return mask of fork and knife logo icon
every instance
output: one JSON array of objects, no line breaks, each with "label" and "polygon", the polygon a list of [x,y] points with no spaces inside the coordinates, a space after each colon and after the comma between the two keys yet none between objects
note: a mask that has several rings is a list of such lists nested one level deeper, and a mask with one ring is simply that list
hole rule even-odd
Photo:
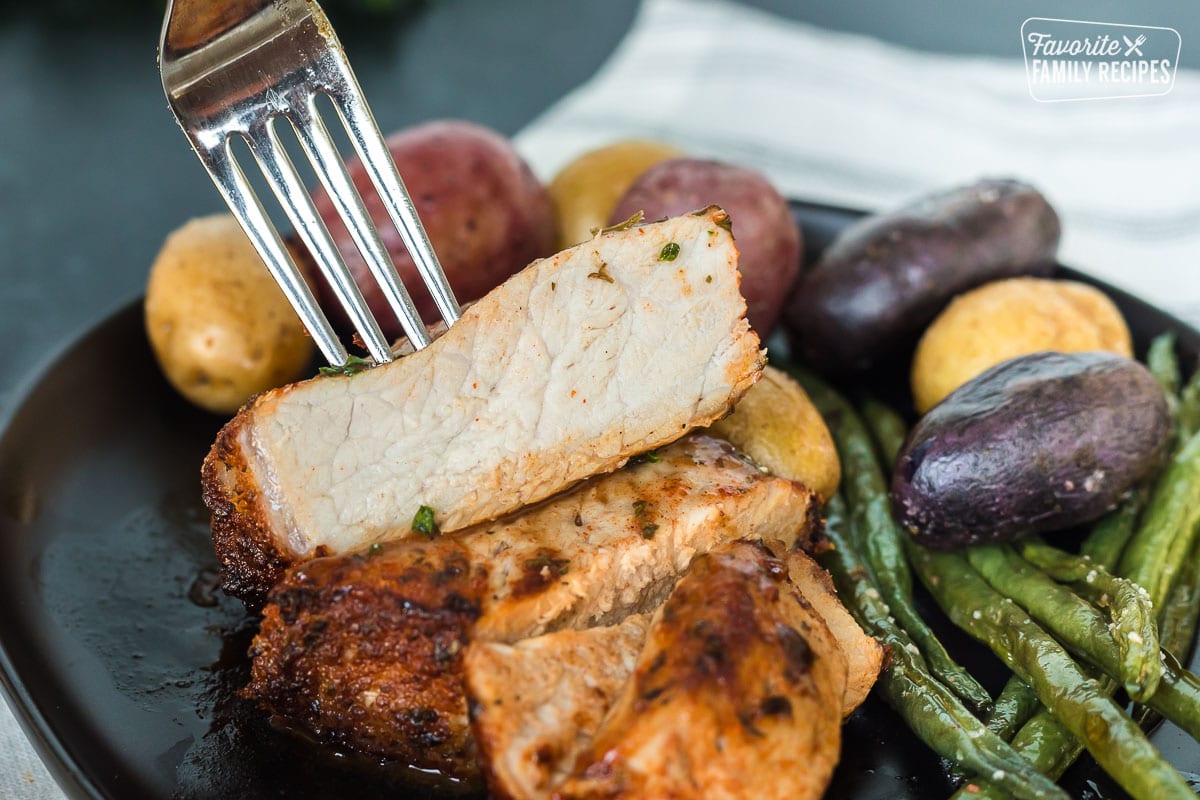
[{"label": "fork and knife logo icon", "polygon": [[1144,56],[1141,47],[1146,41],[1146,35],[1139,35],[1136,40],[1132,40],[1127,36],[1122,36],[1127,49],[1123,56],[1128,57],[1135,52],[1138,56]]},{"label": "fork and knife logo icon", "polygon": [[1158,96],[1169,93],[1174,86],[1176,69],[1182,44],[1178,30],[1169,27],[1038,17],[1030,17],[1022,23],[1020,34],[1030,94],[1037,102],[1052,102]]}]

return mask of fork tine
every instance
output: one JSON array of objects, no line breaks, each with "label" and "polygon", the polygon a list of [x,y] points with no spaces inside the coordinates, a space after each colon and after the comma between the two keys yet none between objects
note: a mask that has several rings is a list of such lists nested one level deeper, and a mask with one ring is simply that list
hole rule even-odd
[{"label": "fork tine", "polygon": [[413,203],[387,147],[383,137],[352,72],[346,69],[342,91],[329,93],[341,114],[342,121],[392,220],[399,232],[443,318],[449,326],[461,317],[460,308]]},{"label": "fork tine", "polygon": [[249,237],[252,243],[328,362],[337,365],[346,364],[349,355],[321,310],[301,272],[290,255],[229,148],[227,139],[214,147],[207,148],[196,145],[195,150],[208,171],[217,188]]},{"label": "fork tine", "polygon": [[333,288],[339,300],[375,361],[380,364],[394,359],[392,350],[320,217],[294,165],[278,137],[274,124],[281,117],[275,117],[251,132],[248,138],[252,150],[278,199],[298,233],[315,258],[317,264]]},{"label": "fork tine", "polygon": [[298,137],[320,180],[333,201],[373,275],[415,349],[421,349],[429,344],[430,337],[376,230],[316,107],[315,96],[310,96],[305,104],[293,109],[292,122]]}]

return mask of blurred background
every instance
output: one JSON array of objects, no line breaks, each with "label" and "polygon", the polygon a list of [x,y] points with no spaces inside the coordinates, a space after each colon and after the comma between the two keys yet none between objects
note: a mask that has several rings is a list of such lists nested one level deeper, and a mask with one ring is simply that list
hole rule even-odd
[{"label": "blurred background", "polygon": [[[220,210],[219,200],[166,108],[157,72],[156,51],[163,4],[152,0],[4,2],[0,9],[0,361],[11,366],[0,377],[0,409],[6,407],[24,370],[110,313],[140,296],[147,270],[165,234],[190,217]],[[431,117],[455,117],[478,121],[511,136],[603,65],[635,18],[637,0],[562,3],[558,0],[339,0],[326,4],[385,132]],[[1175,27],[1182,36],[1181,66],[1200,67],[1200,6],[1191,0],[1142,2],[1038,0],[946,4],[935,0],[826,3],[789,0],[755,0],[747,5],[831,30],[857,33],[932,52],[1021,59],[1018,30],[1028,16],[1067,17]]]}]

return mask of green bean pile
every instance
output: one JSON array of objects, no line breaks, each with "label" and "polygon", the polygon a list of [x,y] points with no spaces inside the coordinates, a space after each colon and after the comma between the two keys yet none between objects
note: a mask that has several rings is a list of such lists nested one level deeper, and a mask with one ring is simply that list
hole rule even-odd
[{"label": "green bean pile", "polygon": [[[1055,782],[1085,748],[1132,797],[1153,800],[1196,797],[1182,776],[1151,744],[1143,731],[1161,715],[1200,740],[1200,681],[1178,663],[1190,652],[1200,611],[1200,370],[1184,385],[1171,335],[1156,338],[1148,354],[1148,365],[1167,395],[1174,426],[1173,458],[1151,485],[1132,490],[1116,509],[1095,523],[1077,555],[1054,547],[1035,536],[1012,544],[985,544],[950,553],[925,549],[894,522],[883,464],[894,464],[908,430],[903,418],[884,404],[868,398],[859,409],[824,382],[800,368],[786,367],[805,389],[830,428],[843,468],[842,488],[828,503],[826,533],[832,548],[820,556],[848,607],[864,629],[891,650],[891,665],[878,679],[879,692],[923,742],[952,764],[952,774],[964,782],[954,798],[1066,798]],[[979,683],[949,655],[915,608],[911,589],[914,574],[956,625],[991,649],[1013,674],[994,702]],[[1113,698],[1120,688],[1138,705],[1132,715]]]}]

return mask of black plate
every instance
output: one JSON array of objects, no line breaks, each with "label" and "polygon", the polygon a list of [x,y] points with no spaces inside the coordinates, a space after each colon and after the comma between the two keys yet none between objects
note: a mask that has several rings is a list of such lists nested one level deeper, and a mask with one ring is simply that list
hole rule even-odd
[{"label": "black plate", "polygon": [[[0,646],[0,677],[16,713],[54,775],[70,796],[82,798],[353,798],[435,796],[403,768],[383,768],[319,748],[271,726],[260,713],[235,695],[247,676],[246,648],[255,627],[238,602],[208,589],[216,568],[199,494],[198,468],[222,421],[192,409],[168,387],[154,363],[144,336],[139,302],[114,316],[53,360],[30,386],[0,435]],[[872,698],[848,721],[840,764],[828,798],[929,798],[951,791],[932,753],[919,744],[888,708]],[[1200,352],[1200,333],[1125,293],[1104,287],[1122,308],[1141,351],[1156,333],[1173,329],[1189,365]],[[952,649],[994,692],[1006,675],[992,655],[948,626],[925,597],[921,599]],[[809,258],[857,215],[837,209],[797,204],[796,212],[805,230]],[[1155,741],[1180,769],[1200,772],[1200,746],[1167,724],[1154,734]],[[1064,778],[1075,796],[1108,797],[1122,794],[1087,757]]]}]

